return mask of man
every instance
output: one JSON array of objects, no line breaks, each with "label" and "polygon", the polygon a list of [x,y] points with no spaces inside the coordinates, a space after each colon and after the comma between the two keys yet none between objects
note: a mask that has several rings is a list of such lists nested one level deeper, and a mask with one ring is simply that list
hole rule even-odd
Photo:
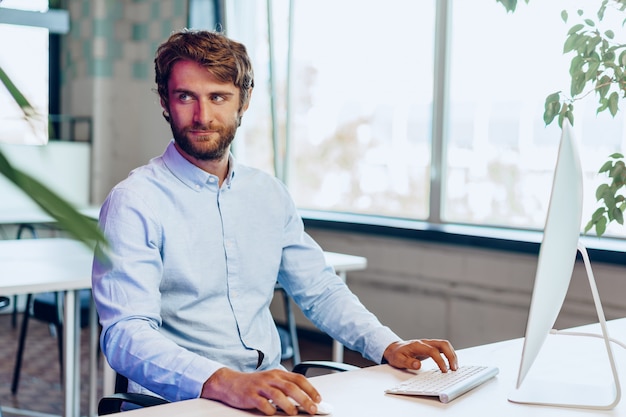
[{"label": "man", "polygon": [[113,369],[130,378],[129,391],[155,393],[171,401],[200,397],[218,400],[237,408],[256,409],[268,415],[276,413],[276,405],[292,416],[297,412],[289,396],[314,415],[321,397],[305,377],[285,371],[280,364],[280,341],[269,308],[277,279],[314,324],[350,348],[379,363],[385,361],[394,367],[418,369],[422,359],[432,358],[443,371],[457,368],[455,353],[450,343],[442,340],[403,341],[368,312],[324,260],[322,249],[306,234],[296,208],[285,187],[272,176],[239,164],[228,151],[247,108],[253,88],[253,71],[245,47],[215,32],[184,30],[171,36],[157,51],[155,61],[156,81],[165,119],[170,122],[173,138],[163,155],[138,168],[112,190],[101,209],[100,224],[109,242],[105,256],[96,257],[93,269],[93,290],[102,326],[101,347]]}]

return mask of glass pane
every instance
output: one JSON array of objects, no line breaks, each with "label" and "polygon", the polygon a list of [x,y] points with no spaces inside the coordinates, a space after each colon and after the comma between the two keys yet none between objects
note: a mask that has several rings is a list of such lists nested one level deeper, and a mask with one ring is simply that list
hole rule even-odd
[{"label": "glass pane", "polygon": [[[26,121],[23,111],[1,82],[0,84],[0,143],[14,143],[41,144],[46,142],[48,137],[48,38],[48,30],[41,28],[4,24],[0,24],[0,39],[19,39],[19,42],[0,42],[0,66],[12,82],[23,95],[35,111],[36,116]],[[12,1],[8,0],[1,3],[1,7],[10,7],[18,9],[34,11],[47,11],[47,1],[36,0],[32,1]],[[28,53],[24,53],[24,46],[28,45]]]},{"label": "glass pane", "polygon": [[[255,85],[251,98],[251,103],[243,118],[235,140],[233,144],[233,151],[238,160],[268,172],[274,175],[273,160],[272,125],[269,80],[269,46],[267,22],[267,8],[264,2],[252,0],[226,2],[226,35],[244,44],[247,49],[253,64]],[[286,18],[276,20],[279,27],[274,29],[284,37],[286,36]],[[286,14],[286,1],[274,1],[276,9]],[[281,63],[284,69],[285,57],[282,57]],[[285,80],[284,74],[280,81],[284,86]]]},{"label": "glass pane", "polygon": [[[572,26],[577,7],[584,6],[591,15],[598,7],[582,0],[532,1],[527,5],[520,1],[515,13],[507,14],[501,5],[491,0],[470,1],[454,1],[451,30],[450,103],[446,176],[442,217],[444,221],[525,228],[543,228],[546,215],[560,135],[556,121],[546,128],[542,118],[546,96],[560,90],[569,93],[569,65],[572,56],[562,54],[567,31]],[[595,189],[599,180],[596,172],[608,155],[623,148],[624,134],[624,112],[615,119],[603,114],[596,117],[596,99],[592,92],[584,101],[575,103],[575,132],[582,146],[580,151],[586,180],[583,225],[587,222],[595,208]],[[569,9],[570,23],[564,23],[561,19],[562,9]]]},{"label": "glass pane", "polygon": [[[267,9],[253,1],[227,16],[229,34],[247,45],[254,61],[256,86],[251,105],[238,135],[236,152],[239,159],[273,172],[270,97],[276,99],[277,153],[280,160],[288,153],[284,177],[298,205],[307,208],[425,219],[428,207],[434,28],[434,2],[351,0],[295,0],[294,5],[292,44],[292,80],[289,91],[287,86],[288,44],[288,1],[275,1],[272,15],[275,91],[271,92],[265,83],[269,80]],[[290,143],[285,145],[288,102],[291,110]]]},{"label": "glass pane", "polygon": [[402,0],[384,1],[343,0],[296,1],[293,37],[293,77],[291,99],[292,119],[290,167],[288,185],[300,207],[318,209],[424,219],[428,214],[431,116],[433,79],[434,1],[409,2]]}]

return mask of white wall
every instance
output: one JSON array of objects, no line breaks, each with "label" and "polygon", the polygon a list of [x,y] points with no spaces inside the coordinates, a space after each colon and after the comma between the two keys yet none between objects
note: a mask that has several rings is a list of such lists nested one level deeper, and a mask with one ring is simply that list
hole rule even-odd
[{"label": "white wall", "polygon": [[187,22],[187,2],[176,1],[148,0],[140,2],[113,2],[106,0],[91,0],[88,8],[83,0],[68,0],[67,4],[72,28],[70,35],[63,38],[63,83],[62,87],[63,113],[78,116],[89,115],[93,121],[93,153],[92,204],[100,204],[113,186],[126,177],[131,170],[163,152],[171,136],[170,128],[162,116],[158,96],[155,91],[153,61],[156,48],[174,31],[184,28]]}]

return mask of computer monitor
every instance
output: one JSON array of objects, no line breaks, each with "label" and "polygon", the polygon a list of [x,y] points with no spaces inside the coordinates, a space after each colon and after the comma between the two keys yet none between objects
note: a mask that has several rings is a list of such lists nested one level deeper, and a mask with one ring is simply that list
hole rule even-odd
[{"label": "computer monitor", "polygon": [[596,308],[603,331],[607,350],[613,370],[613,377],[617,378],[610,346],[606,332],[606,323],[585,248],[579,242],[582,216],[583,194],[583,175],[576,142],[570,124],[564,120],[562,134],[554,176],[548,212],[541,244],[525,335],[523,348],[516,388],[509,398],[512,402],[600,409],[613,408],[619,401],[619,382],[616,378],[617,389],[607,393],[605,389],[595,392],[593,387],[576,383],[575,389],[568,385],[568,380],[556,387],[553,381],[543,387],[540,381],[532,381],[529,385],[523,383],[541,350],[556,321],[566,296],[575,264],[577,250],[581,251],[586,266]]}]

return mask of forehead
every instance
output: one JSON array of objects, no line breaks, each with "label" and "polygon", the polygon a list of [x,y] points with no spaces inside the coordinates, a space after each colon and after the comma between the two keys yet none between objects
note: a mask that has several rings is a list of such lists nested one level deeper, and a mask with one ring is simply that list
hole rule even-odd
[{"label": "forehead", "polygon": [[235,93],[239,89],[231,82],[225,82],[221,81],[212,73],[208,69],[193,61],[187,60],[180,60],[173,65],[168,84],[168,90],[171,92],[175,90],[187,90],[192,91],[210,89],[218,89],[221,91]]}]

